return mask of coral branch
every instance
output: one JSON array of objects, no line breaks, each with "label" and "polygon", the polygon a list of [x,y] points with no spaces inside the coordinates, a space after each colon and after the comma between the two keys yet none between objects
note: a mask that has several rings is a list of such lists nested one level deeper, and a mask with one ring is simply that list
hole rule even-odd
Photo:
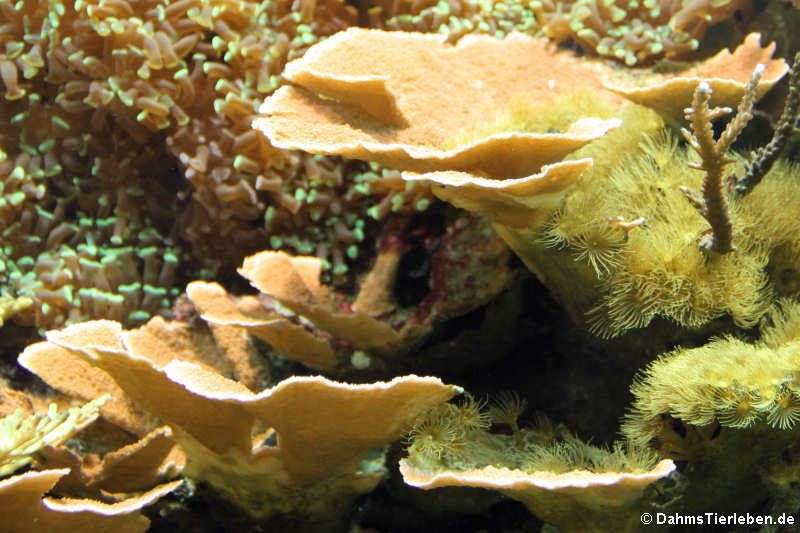
[{"label": "coral branch", "polygon": [[792,134],[800,112],[800,52],[795,57],[790,72],[789,91],[784,104],[784,108],[771,140],[767,145],[757,150],[754,159],[747,164],[743,177],[735,179],[734,192],[739,196],[743,196],[751,191],[764,177],[785,147]]},{"label": "coral branch", "polygon": [[759,64],[754,71],[737,110],[737,114],[728,124],[716,142],[713,136],[712,120],[731,112],[730,108],[710,108],[709,103],[712,92],[707,82],[701,82],[695,90],[691,107],[685,109],[685,114],[691,125],[692,133],[683,128],[682,133],[690,145],[701,157],[701,163],[690,165],[706,172],[702,187],[701,194],[687,187],[680,188],[689,201],[711,225],[711,232],[701,241],[701,248],[722,254],[730,252],[736,249],[732,242],[733,233],[723,175],[724,167],[733,161],[724,154],[752,117],[752,108],[755,101],[758,83],[764,71],[764,64]]}]

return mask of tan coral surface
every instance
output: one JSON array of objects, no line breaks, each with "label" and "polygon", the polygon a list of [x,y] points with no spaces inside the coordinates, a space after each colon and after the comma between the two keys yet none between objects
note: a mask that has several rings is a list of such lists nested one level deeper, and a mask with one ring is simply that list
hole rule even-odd
[{"label": "tan coral surface", "polygon": [[567,53],[557,53],[545,39],[535,39],[515,32],[502,40],[486,36],[467,36],[454,45],[445,44],[442,36],[351,28],[316,46],[286,69],[286,77],[300,86],[284,86],[262,104],[261,112],[267,116],[254,120],[254,127],[265,132],[275,146],[376,161],[387,166],[420,172],[452,169],[478,171],[510,178],[521,177],[537,171],[543,165],[554,162],[612,128],[615,123],[583,117],[561,133],[535,132],[499,132],[447,149],[454,135],[507,112],[513,102],[524,100],[545,106],[576,90],[594,91],[612,101],[616,98],[601,87],[606,70],[602,65],[579,60]]},{"label": "tan coral surface", "polygon": [[508,496],[523,503],[538,516],[568,533],[610,531],[629,531],[624,524],[631,516],[629,510],[642,495],[645,488],[656,480],[666,477],[676,468],[672,460],[666,459],[659,462],[651,471],[639,474],[618,472],[594,473],[586,471],[572,471],[561,474],[538,472],[531,474],[518,470],[489,466],[469,472],[448,472],[432,473],[420,471],[401,461],[400,470],[407,484],[425,489],[450,486],[472,486],[499,490]]},{"label": "tan coral surface", "polygon": [[68,468],[39,472],[31,471],[0,481],[0,513],[4,517],[0,530],[10,533],[29,533],[35,523],[35,531],[42,533],[104,533],[111,531],[118,533],[142,533],[149,528],[150,521],[139,513],[140,509],[154,502],[180,485],[181,480],[162,485],[140,496],[111,504],[90,500],[42,498],[57,483],[60,478],[68,473]]},{"label": "tan coral surface", "polygon": [[736,106],[744,94],[746,85],[758,63],[764,64],[766,68],[757,88],[757,99],[761,97],[780,80],[789,69],[788,64],[782,59],[771,59],[775,49],[774,42],[762,48],[760,34],[752,33],[746,37],[745,41],[732,52],[726,49],[721,51],[713,57],[686,70],[675,74],[660,74],[647,77],[647,86],[634,88],[607,84],[607,88],[639,104],[653,108],[667,118],[678,121],[682,120],[684,108],[690,105],[694,91],[701,81],[706,81],[712,90],[711,106]]},{"label": "tan coral surface", "polygon": [[[381,478],[381,471],[360,472],[359,465],[369,451],[398,440],[417,417],[432,406],[447,400],[461,390],[430,377],[404,376],[385,382],[356,385],[335,382],[322,377],[291,377],[257,394],[205,365],[175,359],[164,366],[153,360],[149,351],[137,352],[137,330],[125,332],[117,322],[93,321],[47,333],[48,341],[33,346],[57,347],[107,373],[137,406],[165,421],[171,428],[186,454],[186,474],[196,479],[207,481],[229,499],[256,517],[263,517],[275,513],[295,512],[317,516],[328,514],[357,495],[372,490]],[[30,351],[19,356],[24,364],[30,358]],[[267,443],[277,437],[276,445]]]}]

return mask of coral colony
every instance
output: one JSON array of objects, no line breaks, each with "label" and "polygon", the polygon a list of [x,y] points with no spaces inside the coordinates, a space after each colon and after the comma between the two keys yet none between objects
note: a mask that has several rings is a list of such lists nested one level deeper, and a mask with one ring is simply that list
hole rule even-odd
[{"label": "coral colony", "polygon": [[800,7],[797,1],[431,0],[267,0],[0,0],[0,532],[492,531],[630,532],[710,524],[726,530],[790,531],[800,516]]}]

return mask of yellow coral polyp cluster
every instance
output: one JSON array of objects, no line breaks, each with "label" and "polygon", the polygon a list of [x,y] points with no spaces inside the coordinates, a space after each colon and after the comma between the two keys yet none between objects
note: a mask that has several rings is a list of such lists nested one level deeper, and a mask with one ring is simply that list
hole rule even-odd
[{"label": "yellow coral polyp cluster", "polygon": [[761,421],[776,429],[787,430],[794,428],[800,419],[800,340],[797,335],[800,324],[800,308],[796,303],[783,302],[782,306],[773,309],[770,315],[771,326],[765,328],[761,339],[755,343],[748,343],[732,337],[717,339],[699,348],[679,349],[664,355],[647,367],[636,380],[631,390],[635,397],[632,411],[626,418],[622,427],[622,434],[642,446],[661,436],[662,417],[668,415],[695,426],[707,426],[716,422],[725,427],[740,429],[749,427]]},{"label": "yellow coral polyp cluster", "polygon": [[[658,461],[654,451],[629,443],[617,442],[610,449],[593,446],[578,439],[562,425],[555,425],[541,416],[534,427],[519,428],[518,419],[525,409],[526,402],[513,392],[500,394],[490,408],[469,398],[461,404],[441,404],[433,407],[412,427],[407,457],[400,462],[400,470],[407,484],[425,489],[446,486],[476,486],[499,490],[509,497],[525,504],[534,514],[568,532],[605,531],[630,519],[644,486],[670,473],[675,468],[671,460]],[[491,433],[492,423],[511,426],[511,435]]]},{"label": "yellow coral polyp cluster", "polygon": [[[741,327],[753,327],[770,306],[772,290],[787,294],[796,294],[797,251],[794,237],[799,226],[787,212],[773,207],[799,195],[792,186],[797,178],[797,167],[786,163],[777,164],[754,193],[734,201],[731,206],[736,253],[708,255],[698,246],[709,226],[681,193],[680,186],[699,187],[703,174],[688,167],[692,157],[665,132],[642,141],[638,152],[612,168],[605,181],[582,180],[573,194],[567,197],[564,207],[545,226],[539,237],[544,257],[555,257],[576,271],[587,286],[599,292],[592,306],[568,298],[584,315],[589,330],[603,337],[613,337],[631,329],[647,326],[657,315],[688,327],[697,327],[727,313]],[[645,219],[624,233],[611,224],[616,216],[626,221]]]},{"label": "yellow coral polyp cluster", "polygon": [[[540,415],[533,426],[520,427],[519,421],[528,403],[515,393],[503,391],[491,403],[479,402],[468,396],[461,403],[445,403],[434,406],[418,419],[409,432],[408,458],[404,461],[411,467],[431,472],[452,471],[467,471],[487,466],[515,469],[530,473],[535,472],[563,473],[571,470],[644,472],[652,468],[656,462],[655,454],[641,447],[618,442],[610,449],[596,447],[579,440],[562,425],[557,425]],[[491,432],[493,426],[508,426],[511,430],[511,435]]]},{"label": "yellow coral polyp cluster", "polygon": [[37,413],[24,417],[21,409],[9,416],[0,419],[0,476],[6,476],[28,464],[33,460],[32,456],[45,446],[57,446],[88,425],[97,418],[99,408],[109,398],[103,397],[78,408],[73,408],[59,413],[56,405],[52,403],[47,413]]}]

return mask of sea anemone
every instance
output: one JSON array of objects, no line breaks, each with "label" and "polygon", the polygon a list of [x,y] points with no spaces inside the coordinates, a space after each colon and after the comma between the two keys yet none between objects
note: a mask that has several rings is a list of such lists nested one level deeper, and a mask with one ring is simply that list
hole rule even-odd
[{"label": "sea anemone", "polygon": [[619,255],[625,244],[625,233],[621,230],[605,221],[601,221],[590,225],[573,239],[569,243],[573,249],[575,261],[588,263],[599,279],[607,276],[612,269],[620,264]]},{"label": "sea anemone", "polygon": [[770,409],[766,418],[768,423],[773,427],[783,430],[791,429],[800,418],[800,398],[792,391],[787,387],[782,387],[778,392]]},{"label": "sea anemone", "polygon": [[507,425],[511,428],[514,434],[519,434],[519,429],[518,420],[527,407],[527,401],[519,396],[519,394],[513,391],[501,391],[496,398],[492,401],[488,412],[489,416],[493,423]]},{"label": "sea anemone", "polygon": [[455,416],[455,423],[461,426],[464,431],[485,430],[491,426],[492,421],[490,415],[485,409],[487,402],[485,399],[477,400],[470,394],[466,394],[464,400],[456,405],[456,409],[453,412]]},{"label": "sea anemone", "polygon": [[408,452],[425,458],[432,458],[441,459],[446,456],[457,454],[459,446],[463,444],[464,427],[458,424],[457,407],[451,404],[441,404],[432,408],[420,419],[413,426],[409,433],[408,439],[410,443],[407,448]]}]

